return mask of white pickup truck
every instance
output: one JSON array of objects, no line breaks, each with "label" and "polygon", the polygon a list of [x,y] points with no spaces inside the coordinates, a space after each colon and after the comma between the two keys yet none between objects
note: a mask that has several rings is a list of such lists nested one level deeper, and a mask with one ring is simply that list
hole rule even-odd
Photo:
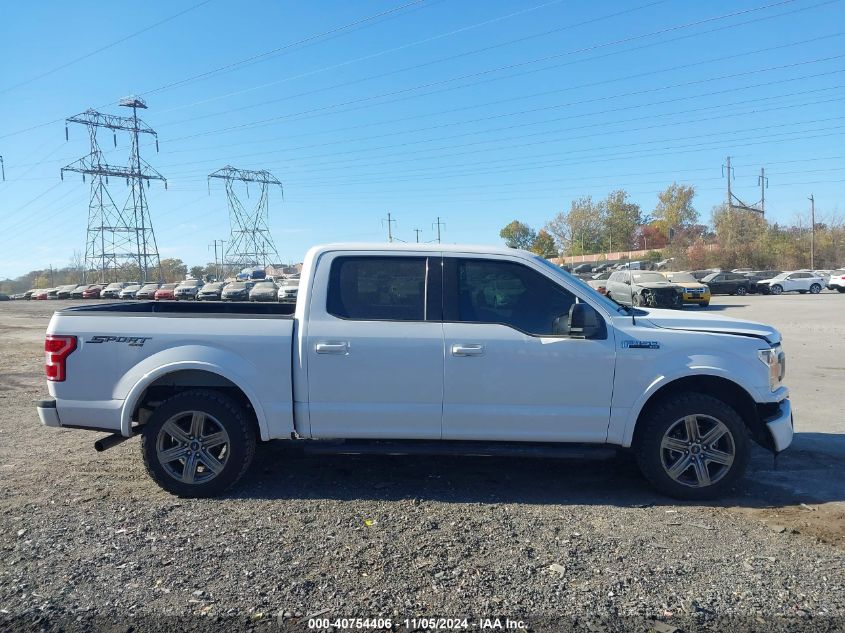
[{"label": "white pickup truck", "polygon": [[770,326],[708,314],[621,307],[548,261],[521,250],[485,247],[338,244],[313,248],[306,254],[297,304],[135,302],[66,308],[53,314],[46,336],[46,372],[51,398],[36,403],[42,424],[111,433],[94,444],[100,451],[139,434],[145,467],[160,487],[180,496],[216,495],[237,481],[249,467],[258,442],[279,439],[304,442],[333,452],[442,453],[545,456],[619,447],[632,450],[645,477],[662,493],[694,500],[721,494],[741,476],[749,459],[751,439],[777,454],[790,444],[794,428],[787,388],[781,385],[785,365],[779,333]]}]

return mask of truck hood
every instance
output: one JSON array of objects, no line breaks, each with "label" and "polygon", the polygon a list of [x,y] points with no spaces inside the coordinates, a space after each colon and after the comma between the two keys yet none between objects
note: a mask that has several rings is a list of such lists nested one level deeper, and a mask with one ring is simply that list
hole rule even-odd
[{"label": "truck hood", "polygon": [[655,327],[668,329],[729,334],[754,337],[763,339],[773,345],[781,341],[780,333],[772,327],[758,322],[742,320],[713,314],[701,314],[694,316],[679,310],[643,309],[644,315],[636,318],[645,320]]}]

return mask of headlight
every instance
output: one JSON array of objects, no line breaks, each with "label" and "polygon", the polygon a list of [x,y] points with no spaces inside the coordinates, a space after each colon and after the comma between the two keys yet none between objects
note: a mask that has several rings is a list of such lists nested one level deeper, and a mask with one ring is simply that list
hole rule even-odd
[{"label": "headlight", "polygon": [[770,348],[772,349],[758,350],[758,358],[768,367],[769,385],[771,391],[775,391],[781,383],[785,373],[785,357],[784,353],[776,348]]}]

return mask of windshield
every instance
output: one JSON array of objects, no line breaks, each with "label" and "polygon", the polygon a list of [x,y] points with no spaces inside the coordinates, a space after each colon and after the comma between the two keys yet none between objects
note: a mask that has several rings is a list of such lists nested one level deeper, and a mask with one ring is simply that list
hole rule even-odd
[{"label": "windshield", "polygon": [[234,282],[236,283],[231,283],[227,285],[226,289],[229,290],[241,290],[246,288],[247,286],[248,285],[244,282]]},{"label": "windshield", "polygon": [[108,289],[118,289],[123,287],[123,283],[111,283],[105,288]]},{"label": "windshield", "polygon": [[203,289],[203,290],[214,291],[220,290],[223,286],[224,285],[221,281],[221,283],[214,283],[206,284]]},{"label": "windshield", "polygon": [[269,290],[277,288],[274,282],[267,281],[263,281],[261,282],[257,282],[253,290]]},{"label": "windshield", "polygon": [[148,291],[149,290],[154,290],[158,288],[158,284],[148,284],[144,286],[143,286],[142,290]]},{"label": "windshield", "polygon": [[189,279],[181,282],[179,285],[183,287],[197,287],[201,285],[200,281],[196,279]]},{"label": "windshield", "polygon": [[131,285],[127,287],[126,286],[125,290],[130,291],[135,291],[141,288],[141,286],[139,285]]},{"label": "windshield", "polygon": [[171,290],[176,288],[178,284],[174,283],[173,283],[162,285],[160,289],[165,290]]},{"label": "windshield", "polygon": [[687,273],[676,273],[672,275],[671,280],[672,282],[695,283],[699,283],[691,274]]},{"label": "windshield", "polygon": [[299,284],[299,280],[285,280],[281,282],[281,286],[284,287],[297,287]]},{"label": "windshield", "polygon": [[772,278],[774,279],[781,280],[786,279],[789,275],[791,273],[785,272],[779,274]]},{"label": "windshield", "polygon": [[658,273],[633,273],[633,278],[636,283],[644,283],[663,282],[667,281],[665,277]]},{"label": "windshield", "polygon": [[609,299],[590,286],[584,281],[568,273],[553,263],[539,256],[533,258],[547,269],[551,271],[557,278],[578,283],[585,293],[589,294],[591,300],[601,305],[607,310],[612,313],[623,314],[629,314],[628,309],[620,305]]}]

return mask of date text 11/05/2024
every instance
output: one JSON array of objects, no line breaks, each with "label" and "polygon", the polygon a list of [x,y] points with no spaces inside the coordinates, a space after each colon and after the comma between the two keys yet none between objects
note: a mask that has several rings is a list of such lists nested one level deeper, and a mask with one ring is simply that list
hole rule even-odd
[{"label": "date text 11/05/2024", "polygon": [[527,630],[527,624],[521,620],[513,620],[509,618],[481,618],[474,620],[467,618],[422,617],[408,618],[344,618],[318,617],[309,619],[307,625],[310,630],[334,629],[347,630],[363,630],[367,629],[380,630],[390,629],[397,625],[409,630],[505,630]]}]

